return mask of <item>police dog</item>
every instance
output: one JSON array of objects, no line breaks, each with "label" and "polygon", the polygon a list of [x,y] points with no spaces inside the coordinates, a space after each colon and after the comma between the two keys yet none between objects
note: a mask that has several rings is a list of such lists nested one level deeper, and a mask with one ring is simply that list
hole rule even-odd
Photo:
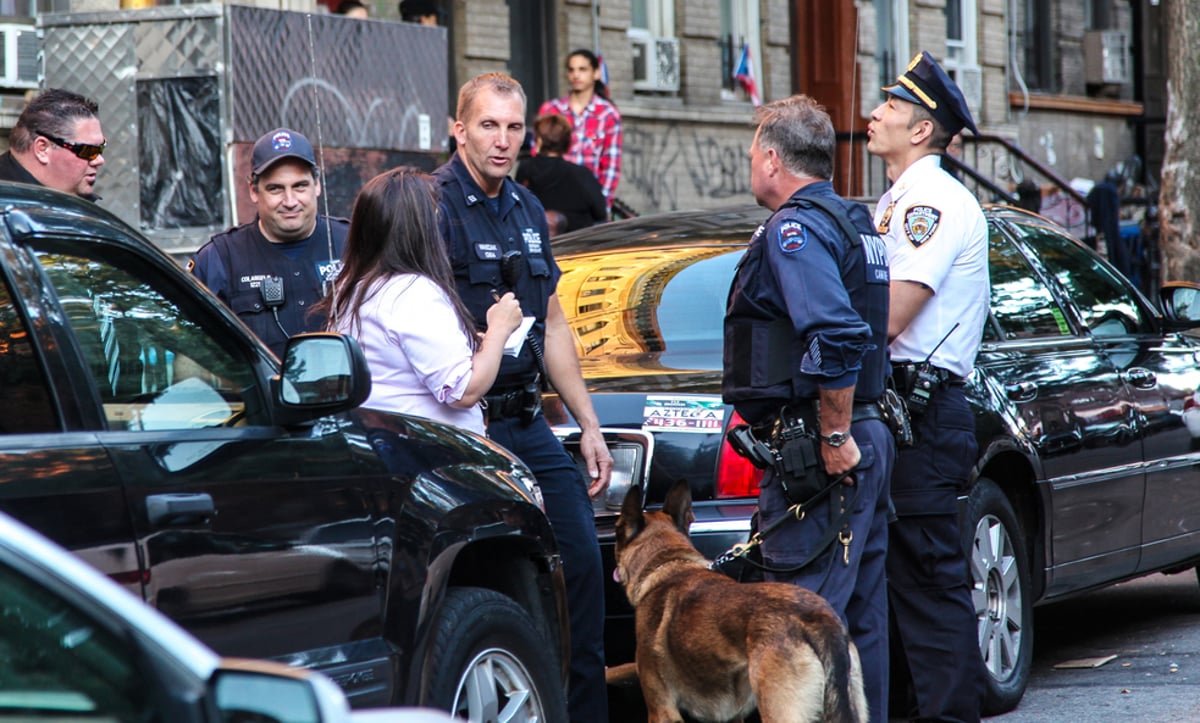
[{"label": "police dog", "polygon": [[[708,562],[691,543],[686,533],[694,517],[689,486],[681,480],[670,490],[662,512],[644,512],[640,486],[628,491],[616,527],[616,580],[622,583],[635,612],[636,668],[651,723],[681,722],[681,709],[703,721],[741,720],[757,707],[763,723],[805,722],[862,723],[868,716],[858,655],[839,616],[821,596],[797,586],[780,583],[739,583],[708,568]],[[610,681],[624,673],[633,673],[626,665],[610,671]]]}]

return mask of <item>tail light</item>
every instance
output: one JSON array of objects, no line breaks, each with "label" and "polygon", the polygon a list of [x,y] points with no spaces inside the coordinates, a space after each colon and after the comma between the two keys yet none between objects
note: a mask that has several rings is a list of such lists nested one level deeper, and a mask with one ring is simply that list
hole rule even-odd
[{"label": "tail light", "polygon": [[[756,467],[747,459],[737,454],[726,439],[723,439],[718,458],[715,489],[717,498],[748,497],[757,497],[764,471]],[[729,426],[734,426],[746,422],[735,412],[731,412]]]}]

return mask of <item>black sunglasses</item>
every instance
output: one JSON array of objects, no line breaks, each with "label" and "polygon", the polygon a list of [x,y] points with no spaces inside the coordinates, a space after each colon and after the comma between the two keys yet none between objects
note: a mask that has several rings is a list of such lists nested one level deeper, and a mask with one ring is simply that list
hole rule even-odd
[{"label": "black sunglasses", "polygon": [[38,134],[59,146],[70,151],[79,158],[89,162],[94,160],[104,152],[107,144],[105,141],[98,145],[91,144],[75,143],[50,135],[43,133]]}]

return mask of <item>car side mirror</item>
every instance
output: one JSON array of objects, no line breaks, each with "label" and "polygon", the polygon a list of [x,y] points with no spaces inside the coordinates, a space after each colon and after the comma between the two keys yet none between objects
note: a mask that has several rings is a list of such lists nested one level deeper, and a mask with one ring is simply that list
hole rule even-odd
[{"label": "car side mirror", "polygon": [[310,333],[292,336],[284,349],[282,372],[271,381],[275,398],[286,412],[285,416],[299,421],[355,408],[363,403],[369,395],[371,387],[370,370],[364,355],[356,340],[348,336],[332,333]]},{"label": "car side mirror", "polygon": [[1162,285],[1159,292],[1161,307],[1171,329],[1188,329],[1200,327],[1200,284],[1189,282],[1167,282]]},{"label": "car side mirror", "polygon": [[351,720],[348,703],[342,690],[328,678],[318,673],[288,668],[281,665],[260,661],[226,659],[212,677],[210,684],[212,698],[226,723],[346,723]]}]

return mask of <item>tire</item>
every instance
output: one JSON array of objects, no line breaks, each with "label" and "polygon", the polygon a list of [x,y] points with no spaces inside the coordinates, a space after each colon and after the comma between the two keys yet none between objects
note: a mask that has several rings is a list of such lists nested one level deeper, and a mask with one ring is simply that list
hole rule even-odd
[{"label": "tire", "polygon": [[565,698],[557,655],[547,652],[553,649],[535,626],[528,613],[511,599],[494,591],[481,588],[449,588],[437,622],[432,649],[432,672],[428,703],[474,723],[496,722],[567,721]]},{"label": "tire", "polygon": [[1028,685],[1033,654],[1033,619],[1032,590],[1025,542],[1011,505],[999,487],[989,479],[980,478],[972,489],[968,502],[967,524],[964,534],[972,584],[972,597],[977,617],[984,686],[981,708],[984,716],[998,715],[1012,710],[1018,705]]}]

